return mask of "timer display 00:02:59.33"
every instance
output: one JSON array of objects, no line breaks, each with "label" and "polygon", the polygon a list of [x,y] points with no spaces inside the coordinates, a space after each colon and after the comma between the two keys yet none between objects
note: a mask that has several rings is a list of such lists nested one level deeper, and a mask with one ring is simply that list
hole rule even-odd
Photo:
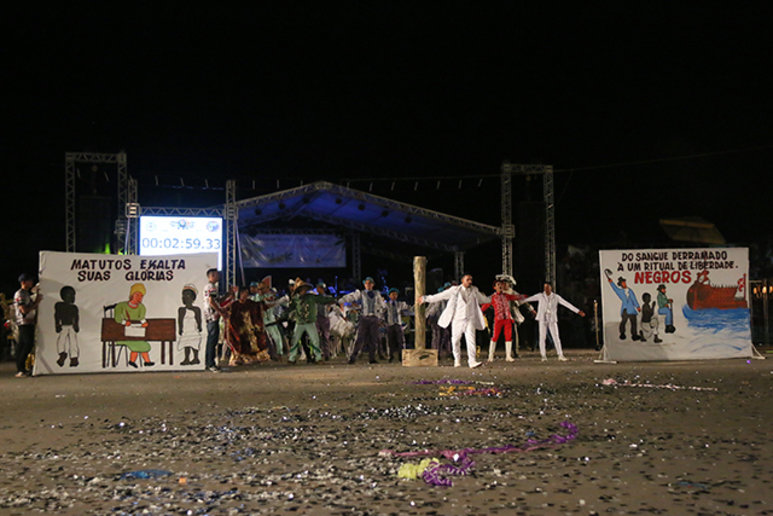
[{"label": "timer display 00:02:59.33", "polygon": [[219,250],[221,247],[221,241],[218,239],[206,238],[202,239],[198,238],[186,238],[184,239],[172,237],[166,238],[142,238],[141,245],[143,249],[166,249],[189,250]]}]

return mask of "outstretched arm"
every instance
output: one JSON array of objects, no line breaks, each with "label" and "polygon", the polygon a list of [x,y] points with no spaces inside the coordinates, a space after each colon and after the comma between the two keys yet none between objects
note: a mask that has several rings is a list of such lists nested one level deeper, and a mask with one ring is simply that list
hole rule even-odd
[{"label": "outstretched arm", "polygon": [[440,293],[436,294],[421,296],[418,301],[421,303],[432,303],[445,300],[450,299],[456,291],[454,287],[447,289]]},{"label": "outstretched arm", "polygon": [[554,294],[558,297],[557,298],[559,304],[576,313],[583,317],[585,316],[585,313],[580,310],[576,307],[557,294]]}]

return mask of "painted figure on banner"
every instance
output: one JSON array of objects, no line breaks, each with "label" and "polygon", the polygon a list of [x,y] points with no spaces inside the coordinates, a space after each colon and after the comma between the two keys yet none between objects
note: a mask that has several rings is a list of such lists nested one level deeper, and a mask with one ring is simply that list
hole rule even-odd
[{"label": "painted figure on banner", "polygon": [[193,305],[198,295],[198,291],[195,286],[188,284],[183,287],[182,294],[182,300],[183,306],[178,308],[178,338],[177,349],[184,352],[184,358],[179,365],[196,365],[200,363],[199,354],[202,338],[203,331],[202,322],[202,312],[200,307]]},{"label": "painted figure on banner", "polygon": [[658,314],[664,316],[665,320],[665,333],[674,333],[676,330],[673,323],[673,299],[669,298],[666,293],[666,287],[664,284],[660,284],[657,289],[658,293],[657,298]]},{"label": "painted figure on banner", "polygon": [[637,316],[641,309],[635,294],[632,289],[628,287],[626,278],[620,276],[617,281],[617,285],[615,285],[611,277],[611,273],[608,269],[604,271],[610,286],[621,301],[619,333],[620,340],[626,340],[626,322],[630,325],[631,336],[632,340],[637,341],[640,337],[637,328]]},{"label": "painted figure on banner", "polygon": [[229,365],[240,365],[266,361],[270,358],[263,325],[262,304],[249,299],[249,290],[245,287],[232,287],[236,299],[228,307],[228,327],[227,338],[231,348],[232,354]]},{"label": "painted figure on banner", "polygon": [[[114,308],[114,320],[118,323],[123,325],[127,328],[148,328],[148,323],[146,316],[146,307],[142,302],[147,292],[146,287],[141,283],[135,283],[130,287],[129,300],[117,303]],[[115,345],[124,346],[130,351],[129,363],[131,367],[138,368],[137,361],[138,356],[142,356],[143,366],[148,367],[155,365],[150,359],[149,354],[151,347],[149,341],[117,341]]]},{"label": "painted figure on banner", "polygon": [[658,333],[659,321],[656,312],[657,301],[651,301],[651,293],[644,293],[642,296],[643,303],[641,307],[640,320],[640,338],[642,342],[647,342],[650,338],[655,343],[661,343],[662,341],[659,337]]},{"label": "painted figure on banner", "polygon": [[75,304],[76,292],[72,286],[63,286],[60,291],[60,296],[61,300],[55,304],[54,309],[55,328],[57,335],[57,341],[56,341],[58,356],[57,363],[59,367],[63,367],[67,358],[70,357],[70,367],[77,367],[79,364],[79,347],[77,334],[80,330],[79,325],[79,312],[78,308]]}]

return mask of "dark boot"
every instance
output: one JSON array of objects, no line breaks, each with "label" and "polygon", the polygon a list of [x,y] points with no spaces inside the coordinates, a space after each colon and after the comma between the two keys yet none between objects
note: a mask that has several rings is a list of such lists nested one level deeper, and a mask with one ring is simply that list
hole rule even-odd
[{"label": "dark boot", "polygon": [[64,364],[68,354],[63,352],[59,354],[59,357],[56,362],[61,367],[63,367]]},{"label": "dark boot", "polygon": [[644,334],[640,332],[639,339],[637,340],[640,340],[642,342],[646,342],[646,340],[643,335]]},{"label": "dark boot", "polygon": [[190,365],[190,357],[189,359],[191,347],[185,347],[184,350],[185,357],[184,358],[180,363],[180,365]]},{"label": "dark boot", "polygon": [[625,340],[626,338],[626,337],[625,333],[621,333],[619,337],[620,340]]},{"label": "dark boot", "polygon": [[200,363],[200,361],[198,357],[198,350],[194,349],[192,349],[193,357],[190,363],[192,364],[190,365],[195,365]]},{"label": "dark boot", "polygon": [[76,367],[79,365],[79,361],[78,358],[71,358],[70,361],[70,367]]}]

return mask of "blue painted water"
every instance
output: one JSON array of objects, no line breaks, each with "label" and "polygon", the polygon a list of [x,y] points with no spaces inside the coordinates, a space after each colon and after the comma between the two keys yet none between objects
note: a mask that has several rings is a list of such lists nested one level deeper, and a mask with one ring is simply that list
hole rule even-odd
[{"label": "blue painted water", "polygon": [[750,323],[749,310],[745,308],[741,308],[724,310],[712,308],[711,309],[693,310],[688,305],[684,305],[682,311],[684,316],[687,320],[689,326],[696,329],[713,333],[717,333],[721,331],[727,331],[735,333],[748,333],[750,330]]}]

